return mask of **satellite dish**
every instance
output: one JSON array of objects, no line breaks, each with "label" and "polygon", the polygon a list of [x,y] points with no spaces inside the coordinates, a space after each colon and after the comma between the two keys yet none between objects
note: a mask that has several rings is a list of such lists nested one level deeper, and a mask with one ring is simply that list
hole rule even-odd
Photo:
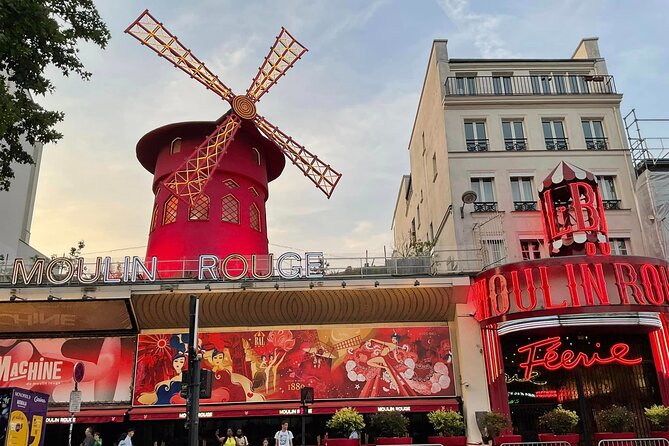
[{"label": "satellite dish", "polygon": [[469,204],[474,203],[477,199],[478,198],[476,192],[469,190],[470,191],[465,191],[462,196],[462,202],[465,204]]}]

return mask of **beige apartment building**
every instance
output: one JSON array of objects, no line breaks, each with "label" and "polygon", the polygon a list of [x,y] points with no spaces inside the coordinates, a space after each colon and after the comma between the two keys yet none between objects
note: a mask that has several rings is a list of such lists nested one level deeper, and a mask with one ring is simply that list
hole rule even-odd
[{"label": "beige apartment building", "polygon": [[[466,273],[471,275],[494,266],[548,256],[538,204],[538,188],[546,177],[563,161],[591,172],[598,177],[609,227],[612,254],[646,255],[634,193],[633,175],[620,108],[622,99],[599,51],[597,38],[586,38],[581,41],[569,59],[449,59],[446,40],[434,40],[408,149],[411,170],[401,181],[392,223],[395,245],[399,251],[418,242],[433,242],[434,272],[442,274]],[[474,308],[468,303],[458,303],[449,325],[455,341],[458,393],[462,398],[470,441],[480,438],[475,413],[491,409],[480,326],[473,316]]]}]

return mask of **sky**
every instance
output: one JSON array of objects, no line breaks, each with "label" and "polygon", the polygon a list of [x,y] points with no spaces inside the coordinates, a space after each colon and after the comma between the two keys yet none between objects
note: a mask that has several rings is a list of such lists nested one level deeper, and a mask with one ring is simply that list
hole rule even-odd
[{"label": "sky", "polygon": [[65,137],[57,143],[44,146],[30,244],[46,255],[64,253],[79,240],[85,240],[84,255],[144,256],[153,201],[151,174],[142,168],[135,156],[135,144],[146,132],[169,123],[196,120],[216,120],[229,109],[228,104],[122,31],[146,8],[235,92],[244,94],[282,25],[310,51],[259,102],[257,111],[344,175],[330,200],[288,162],[283,174],[271,184],[266,216],[271,253],[321,251],[330,256],[355,258],[393,252],[392,217],[401,177],[410,171],[407,148],[433,39],[447,39],[450,58],[569,58],[582,37],[596,36],[619,92],[623,92],[622,115],[635,108],[640,117],[669,117],[669,47],[666,36],[669,4],[663,1],[632,2],[595,0],[569,1],[370,0],[366,1],[287,0],[202,0],[189,2],[170,0],[98,0],[94,1],[113,36],[105,51],[92,45],[81,45],[80,57],[93,76],[89,82],[48,70],[56,88],[53,94],[35,99],[46,108],[64,111],[65,119],[58,127]]}]

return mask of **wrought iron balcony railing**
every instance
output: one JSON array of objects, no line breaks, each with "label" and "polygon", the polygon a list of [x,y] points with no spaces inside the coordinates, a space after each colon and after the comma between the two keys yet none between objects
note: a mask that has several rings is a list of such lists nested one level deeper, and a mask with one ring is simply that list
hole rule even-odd
[{"label": "wrought iron balcony railing", "polygon": [[607,138],[587,138],[585,139],[586,143],[586,149],[589,150],[606,150],[608,149]]},{"label": "wrought iron balcony railing", "polygon": [[466,145],[468,152],[480,152],[489,150],[489,144],[488,139],[466,139]]},{"label": "wrought iron balcony railing", "polygon": [[527,150],[527,138],[514,138],[512,139],[505,139],[504,142],[505,146],[505,150],[510,151],[523,151]]},{"label": "wrought iron balcony railing", "polygon": [[533,75],[529,76],[468,76],[448,77],[446,81],[446,96],[519,95],[572,95],[595,94],[615,94],[616,90],[613,76],[607,75]]},{"label": "wrought iron balcony railing", "polygon": [[602,202],[604,210],[620,210],[621,208],[621,200],[615,199],[611,200],[603,200]]},{"label": "wrought iron balcony railing", "polygon": [[497,202],[475,202],[474,205],[474,212],[497,212]]},{"label": "wrought iron balcony railing", "polygon": [[545,138],[545,145],[547,150],[568,150],[568,138]]},{"label": "wrought iron balcony railing", "polygon": [[514,201],[514,211],[536,211],[537,209],[537,203],[534,201]]}]

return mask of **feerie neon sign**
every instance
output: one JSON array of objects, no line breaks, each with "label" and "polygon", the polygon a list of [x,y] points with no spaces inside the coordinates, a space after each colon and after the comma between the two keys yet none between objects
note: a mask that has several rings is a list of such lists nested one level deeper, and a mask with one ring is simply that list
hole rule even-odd
[{"label": "feerie neon sign", "polygon": [[[517,349],[518,353],[527,355],[526,359],[519,366],[524,372],[524,379],[529,380],[535,373],[534,369],[540,367],[550,371],[555,371],[560,369],[571,370],[579,366],[588,367],[595,365],[618,364],[631,366],[642,362],[642,357],[632,358],[628,357],[630,346],[624,343],[614,343],[604,357],[598,352],[593,352],[590,356],[583,352],[576,352],[569,349],[565,349],[559,352],[562,342],[559,337],[551,337],[528,344]],[[600,343],[594,344],[599,349]]]}]

